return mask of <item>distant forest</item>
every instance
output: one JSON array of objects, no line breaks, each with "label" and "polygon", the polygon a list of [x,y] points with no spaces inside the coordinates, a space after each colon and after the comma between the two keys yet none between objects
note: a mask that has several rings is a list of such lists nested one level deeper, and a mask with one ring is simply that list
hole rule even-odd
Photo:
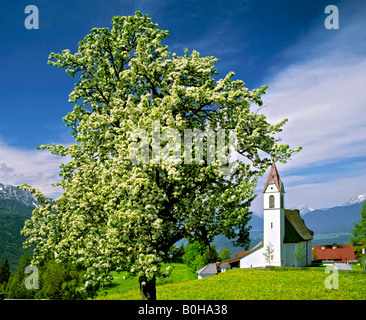
[{"label": "distant forest", "polygon": [[0,199],[0,261],[4,261],[6,257],[9,262],[12,272],[15,272],[19,260],[23,253],[22,244],[25,240],[25,237],[20,234],[26,220],[30,219],[34,208],[21,203],[17,200],[5,199]]}]

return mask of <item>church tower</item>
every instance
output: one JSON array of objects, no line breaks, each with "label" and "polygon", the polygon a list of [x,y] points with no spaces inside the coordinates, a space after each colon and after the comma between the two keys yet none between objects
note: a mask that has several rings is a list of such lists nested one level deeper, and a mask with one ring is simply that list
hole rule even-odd
[{"label": "church tower", "polygon": [[[264,189],[264,237],[263,242],[264,248],[264,252],[267,252],[267,247],[271,244],[274,250],[271,258],[270,265],[276,266],[280,266],[284,265],[284,247],[283,243],[285,232],[284,188],[284,186],[279,176],[274,160],[272,158],[272,165]],[[264,265],[268,265],[268,263],[263,256],[264,261]]]}]

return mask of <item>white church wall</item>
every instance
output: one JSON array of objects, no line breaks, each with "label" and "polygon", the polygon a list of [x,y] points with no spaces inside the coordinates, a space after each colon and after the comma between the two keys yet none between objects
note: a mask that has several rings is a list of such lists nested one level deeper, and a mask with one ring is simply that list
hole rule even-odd
[{"label": "white church wall", "polygon": [[312,241],[306,241],[301,243],[304,247],[305,251],[305,255],[298,266],[301,267],[309,265],[312,263]]},{"label": "white church wall", "polygon": [[[283,265],[284,259],[283,245],[284,231],[284,223],[283,194],[283,190],[278,190],[276,184],[270,183],[266,189],[264,193],[264,217],[263,221],[264,225],[264,251],[270,243],[272,245],[274,250],[273,255],[273,260],[269,263],[274,266],[279,266]],[[273,197],[272,201],[269,199]]]},{"label": "white church wall", "polygon": [[306,265],[310,265],[312,262],[312,241],[310,240],[311,241],[307,241],[307,256]]},{"label": "white church wall", "polygon": [[284,219],[283,214],[284,216],[283,210],[279,209],[275,209],[271,210],[265,210],[264,219],[264,248],[266,249],[269,244],[272,245],[274,250],[273,255],[273,260],[271,261],[271,265],[278,266],[282,265],[281,261],[283,260],[283,252],[282,243],[284,236]]},{"label": "white church wall", "polygon": [[[290,266],[301,267],[311,264],[312,258],[312,241],[306,241],[308,242],[294,243],[290,243],[284,244],[285,257],[285,261],[284,265],[286,266]],[[300,244],[304,247],[304,254],[305,254],[301,261],[298,263],[295,257],[294,253],[297,249]]]},{"label": "white church wall", "polygon": [[297,248],[297,244],[295,243],[288,243],[284,244],[285,257],[285,261],[284,266],[297,266],[297,262],[293,252],[295,252]]},{"label": "white church wall", "polygon": [[263,266],[263,247],[262,247],[253,251],[247,255],[243,257],[240,261],[240,268],[250,268]]}]

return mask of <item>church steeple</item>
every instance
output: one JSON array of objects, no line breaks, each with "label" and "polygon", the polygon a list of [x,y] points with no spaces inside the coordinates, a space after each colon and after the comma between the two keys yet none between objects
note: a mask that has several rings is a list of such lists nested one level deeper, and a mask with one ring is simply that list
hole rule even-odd
[{"label": "church steeple", "polygon": [[[272,165],[266,182],[264,187],[264,191],[262,192],[266,192],[267,189],[270,184],[275,184],[279,192],[283,188],[283,184],[278,173],[274,160],[274,158],[272,158]],[[283,189],[282,192],[284,191]]]},{"label": "church steeple", "polygon": [[264,205],[264,245],[265,248],[272,245],[274,249],[272,260],[270,262],[271,265],[282,266],[285,258],[285,254],[283,248],[283,242],[285,231],[284,204],[284,187],[277,170],[274,160],[272,158],[272,164],[264,190],[264,197],[263,195]]}]

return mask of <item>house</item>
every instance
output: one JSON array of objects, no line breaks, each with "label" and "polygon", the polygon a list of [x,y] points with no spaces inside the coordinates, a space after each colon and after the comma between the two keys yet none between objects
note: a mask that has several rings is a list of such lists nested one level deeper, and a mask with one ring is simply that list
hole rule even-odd
[{"label": "house", "polygon": [[[307,228],[304,221],[300,216],[299,210],[293,210],[285,209],[284,194],[285,194],[284,185],[280,178],[274,160],[272,164],[264,189],[264,214],[263,218],[264,228],[264,235],[263,239],[251,249],[243,253],[240,257],[240,268],[245,268],[260,267],[269,265],[276,266],[303,266],[311,264],[312,260],[312,247],[313,231]],[[295,256],[296,251],[301,257],[298,262]],[[264,253],[268,253],[268,258],[267,260]]]},{"label": "house", "polygon": [[225,271],[230,270],[231,266],[230,263],[226,262],[222,262],[219,266],[220,268],[220,272],[227,272]]},{"label": "house", "polygon": [[206,278],[217,274],[218,273],[216,265],[216,263],[210,263],[208,264],[197,271],[196,271],[198,275],[198,279]]},{"label": "house", "polygon": [[349,263],[349,264],[358,262],[355,257],[355,249],[349,244],[335,244],[331,245],[317,245],[312,247],[313,255],[313,262],[320,262],[324,264],[331,262],[332,263]]},{"label": "house", "polygon": [[196,271],[198,274],[198,279],[200,279],[212,276],[221,272],[223,272],[227,271],[231,269],[235,269],[239,267],[240,259],[240,254],[242,254],[242,252],[236,255],[236,257],[219,262],[213,263],[211,263]]}]

